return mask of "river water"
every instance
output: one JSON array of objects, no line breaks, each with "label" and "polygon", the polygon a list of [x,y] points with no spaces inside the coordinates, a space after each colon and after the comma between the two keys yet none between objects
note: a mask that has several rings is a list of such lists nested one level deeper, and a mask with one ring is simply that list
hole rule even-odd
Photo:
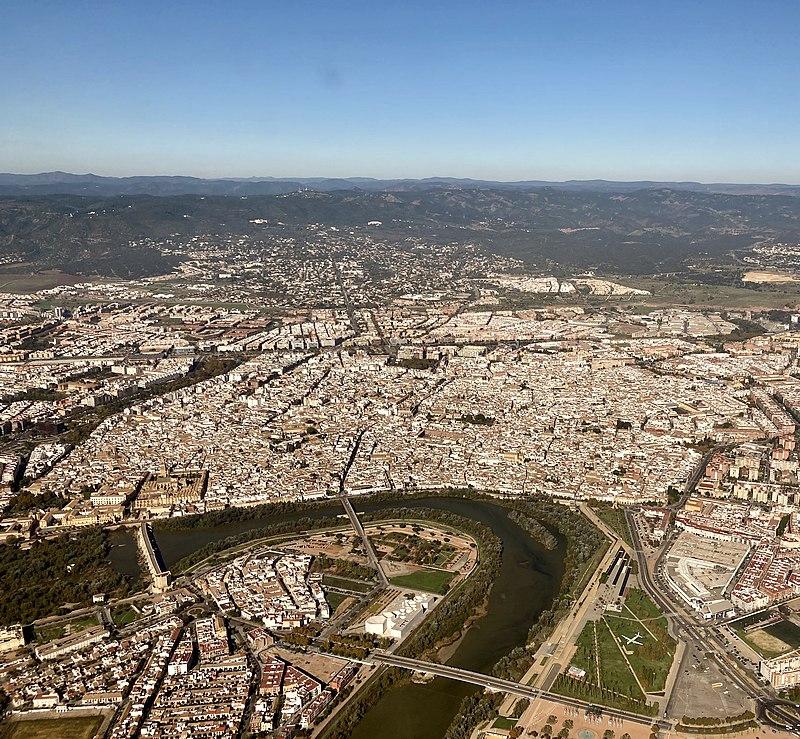
[{"label": "river water", "polygon": [[120,528],[110,532],[109,537],[110,549],[108,558],[113,567],[121,574],[135,579],[141,575],[138,553],[138,545],[132,528]]},{"label": "river water", "polygon": [[[551,605],[563,574],[563,551],[546,551],[508,518],[505,509],[490,502],[448,497],[431,497],[398,502],[377,503],[367,500],[353,502],[358,511],[371,511],[402,506],[408,508],[428,507],[448,511],[480,522],[491,528],[503,543],[501,568],[492,588],[486,612],[467,632],[448,662],[455,667],[487,672],[494,663],[517,646],[525,644],[528,631],[540,613]],[[478,688],[444,678],[437,678],[426,684],[407,682],[391,687],[364,717],[352,735],[356,739],[441,739],[456,714],[462,699]],[[207,544],[241,532],[268,526],[270,521],[251,519],[221,526],[177,532],[155,531],[158,544],[167,567],[172,567],[180,559]],[[317,513],[303,514],[311,519],[340,512],[339,506],[323,505]],[[472,615],[465,612],[464,621]]]}]

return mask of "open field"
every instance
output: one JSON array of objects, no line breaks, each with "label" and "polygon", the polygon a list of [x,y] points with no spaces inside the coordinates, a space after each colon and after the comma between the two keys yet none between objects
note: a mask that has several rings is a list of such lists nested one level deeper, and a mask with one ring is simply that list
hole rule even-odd
[{"label": "open field", "polygon": [[454,573],[438,570],[421,570],[409,574],[397,576],[391,579],[392,585],[414,589],[438,594],[442,594],[446,593],[450,582],[454,577]]},{"label": "open field", "polygon": [[82,716],[80,717],[23,720],[7,723],[0,731],[0,739],[92,739],[102,723],[102,716]]},{"label": "open field", "polygon": [[344,667],[348,663],[345,659],[326,654],[321,654],[313,652],[301,653],[276,646],[270,649],[269,653],[282,659],[305,671],[323,682],[329,682],[332,676]]},{"label": "open field", "polygon": [[55,270],[36,272],[26,272],[21,270],[12,272],[0,272],[0,292],[27,294],[62,285],[70,285],[88,281],[86,277],[68,274]]},{"label": "open field", "polygon": [[780,639],[776,638],[765,631],[759,629],[742,636],[743,640],[757,652],[762,658],[769,659],[780,656],[792,650],[791,647]]},{"label": "open field", "polygon": [[592,506],[592,509],[597,516],[599,518],[611,528],[630,546],[632,546],[632,541],[631,536],[624,512],[623,508],[614,508],[610,506]]},{"label": "open field", "polygon": [[742,277],[742,282],[761,283],[789,283],[800,282],[800,278],[795,275],[789,273],[763,270],[752,270],[745,273]]},{"label": "open field", "polygon": [[572,679],[564,674],[560,676],[554,688],[559,692],[589,699],[605,705],[623,707],[632,703],[644,706],[645,694],[663,691],[675,655],[676,643],[669,634],[667,621],[653,602],[640,590],[630,589],[621,613],[608,613],[599,620],[586,623],[576,642],[577,649],[571,663],[575,667],[582,669],[586,674],[583,679]]},{"label": "open field", "polygon": [[739,636],[753,648],[758,654],[767,659],[783,655],[800,647],[800,626],[791,621],[783,620],[760,629],[755,629],[749,632],[738,631]]},{"label": "open field", "polygon": [[738,308],[759,307],[770,309],[797,306],[800,302],[800,285],[795,286],[783,283],[780,287],[757,289],[732,285],[712,285],[679,280],[648,278],[637,278],[628,281],[630,285],[651,291],[652,296],[635,296],[626,299],[635,304],[652,305],[662,305],[671,304],[695,307],[716,307],[729,310]]},{"label": "open field", "polygon": [[92,614],[73,619],[35,627],[36,640],[39,642],[46,642],[76,633],[99,625],[96,615]]}]

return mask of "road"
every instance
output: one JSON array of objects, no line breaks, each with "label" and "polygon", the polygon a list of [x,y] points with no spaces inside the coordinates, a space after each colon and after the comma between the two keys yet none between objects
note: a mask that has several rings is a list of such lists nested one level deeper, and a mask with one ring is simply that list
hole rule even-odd
[{"label": "road", "polygon": [[355,336],[359,336],[360,332],[355,316],[355,309],[347,289],[341,276],[339,265],[337,261],[337,255],[331,256],[331,262],[333,266],[335,281],[340,289],[344,300],[346,310],[350,324]]},{"label": "road", "polygon": [[697,485],[704,474],[706,468],[713,455],[718,451],[725,449],[725,444],[718,444],[704,454],[693,473],[687,481],[681,498],[675,503],[666,507],[672,509],[674,518],[674,511],[678,511],[684,507],[688,499],[694,491]]},{"label": "road", "polygon": [[389,582],[382,568],[376,553],[347,495],[343,493],[340,497],[346,512],[357,535],[362,539],[367,556],[372,566],[376,569],[379,581],[382,587],[388,587]]},{"label": "road", "polygon": [[672,728],[670,723],[622,710],[597,706],[588,702],[554,693],[520,683],[446,665],[397,656],[376,650],[371,657],[372,662],[388,666],[400,668],[456,680],[483,687],[496,692],[508,693],[533,700],[544,698],[564,704],[587,708],[600,708],[604,714],[648,725],[655,723],[666,729]]},{"label": "road", "polygon": [[[680,638],[680,630],[692,640],[700,652],[710,652],[723,675],[727,678],[750,698],[757,699],[763,696],[764,691],[760,686],[751,681],[733,665],[728,660],[726,647],[720,643],[711,630],[699,627],[680,611],[655,583],[640,541],[637,528],[629,521],[630,528],[639,565],[639,582],[650,597],[664,612],[670,614],[673,620],[676,638]],[[662,548],[652,570],[657,571],[659,562],[664,553]]]},{"label": "road", "polygon": [[761,701],[757,708],[757,714],[758,718],[761,722],[765,723],[774,729],[789,731],[795,734],[800,734],[800,711],[797,704],[782,700]]},{"label": "road", "polygon": [[360,447],[361,439],[366,431],[362,430],[357,435],[352,451],[341,476],[339,490],[339,497],[348,516],[355,532],[361,539],[367,556],[372,566],[376,570],[380,586],[384,588],[389,586],[389,582],[382,568],[376,553],[350,501],[345,489],[347,475]]},{"label": "road", "polygon": [[[714,634],[711,628],[695,624],[691,616],[687,616],[664,592],[653,579],[653,574],[658,572],[661,560],[666,553],[667,545],[663,545],[657,555],[651,571],[637,528],[631,519],[631,511],[626,511],[627,520],[639,566],[638,578],[641,585],[654,602],[667,614],[671,616],[675,631],[675,637],[681,639],[680,630],[684,632],[683,640],[691,639],[700,653],[710,653],[723,675],[750,698],[759,699],[765,696],[765,690],[741,670],[729,658],[727,649]],[[721,447],[716,446],[704,454],[687,483],[681,499],[671,507],[674,511],[683,506],[688,498],[694,491],[712,455]]]}]

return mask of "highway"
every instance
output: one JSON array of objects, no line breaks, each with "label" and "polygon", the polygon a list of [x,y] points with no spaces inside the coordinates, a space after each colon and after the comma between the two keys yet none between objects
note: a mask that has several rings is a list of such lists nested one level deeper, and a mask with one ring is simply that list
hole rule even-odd
[{"label": "highway", "polygon": [[599,708],[604,714],[648,725],[655,723],[666,729],[671,728],[671,723],[617,709],[609,708],[536,688],[532,686],[442,664],[402,657],[381,651],[374,651],[370,658],[373,663],[410,670],[456,680],[483,687],[493,691],[507,693],[533,700],[543,698],[568,705],[589,708]]}]

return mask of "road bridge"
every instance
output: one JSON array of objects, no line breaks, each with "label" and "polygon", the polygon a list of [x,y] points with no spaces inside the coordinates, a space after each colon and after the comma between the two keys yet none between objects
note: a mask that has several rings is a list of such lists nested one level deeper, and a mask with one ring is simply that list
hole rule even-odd
[{"label": "road bridge", "polygon": [[356,437],[354,445],[341,477],[339,489],[339,496],[353,528],[356,533],[361,539],[367,556],[372,566],[376,570],[380,586],[384,588],[389,586],[389,582],[381,566],[376,553],[346,492],[345,486],[347,476],[357,454],[365,431],[361,430]]},{"label": "road bridge", "polygon": [[651,726],[654,722],[664,729],[672,729],[672,723],[627,711],[600,706],[578,699],[562,695],[517,682],[437,663],[403,657],[378,650],[372,653],[370,660],[374,663],[456,680],[486,688],[492,691],[506,693],[533,700],[542,698],[563,704],[591,709],[599,709],[606,715]]},{"label": "road bridge", "polygon": [[800,734],[800,705],[784,700],[777,699],[775,700],[763,700],[758,702],[757,707],[757,715],[760,721],[765,723],[774,729],[792,732],[796,735]]},{"label": "road bridge", "polygon": [[361,538],[368,558],[372,566],[376,569],[379,581],[382,587],[387,587],[389,583],[388,579],[385,574],[372,544],[367,535],[359,518],[346,494],[342,494],[341,500],[346,512],[357,535]]}]

